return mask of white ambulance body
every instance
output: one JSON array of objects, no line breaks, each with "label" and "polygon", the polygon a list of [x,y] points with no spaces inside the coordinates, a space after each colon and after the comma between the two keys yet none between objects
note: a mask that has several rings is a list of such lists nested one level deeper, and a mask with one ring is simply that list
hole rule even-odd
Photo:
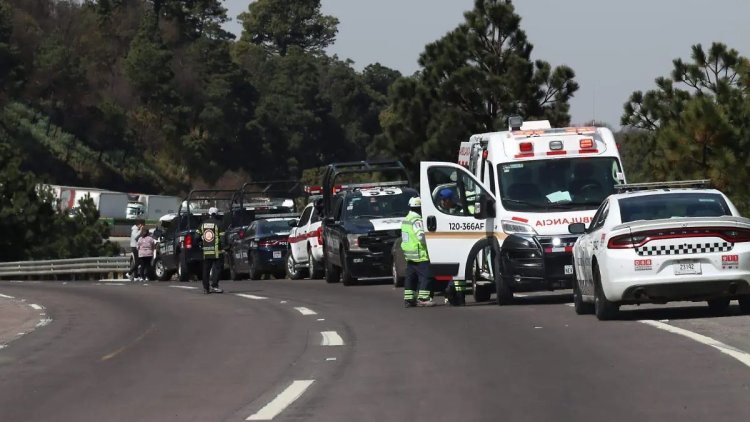
[{"label": "white ambulance body", "polygon": [[[589,127],[551,128],[548,121],[516,122],[515,127],[505,131],[473,135],[468,142],[461,142],[458,164],[442,162],[421,162],[421,194],[433,275],[440,279],[465,279],[476,284],[474,293],[477,300],[488,300],[490,293],[500,287],[490,265],[483,262],[494,246],[496,251],[508,250],[501,262],[501,270],[511,291],[531,291],[571,287],[573,279],[572,249],[577,237],[568,233],[568,225],[574,223],[589,223],[603,199],[613,193],[615,185],[625,183],[623,168],[612,132],[606,128]],[[475,213],[482,197],[488,199],[489,217],[477,219]],[[524,242],[514,237],[513,246],[502,246],[508,235],[523,235],[530,243],[518,246]],[[446,211],[446,203],[440,201],[446,195],[458,203],[454,210]]]}]

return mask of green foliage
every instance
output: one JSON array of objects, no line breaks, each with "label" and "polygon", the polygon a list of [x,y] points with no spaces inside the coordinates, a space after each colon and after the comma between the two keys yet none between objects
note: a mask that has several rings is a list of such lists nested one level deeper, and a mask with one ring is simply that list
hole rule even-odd
[{"label": "green foliage", "polygon": [[563,126],[569,123],[568,102],[578,88],[573,70],[566,66],[552,68],[547,62],[531,59],[532,46],[520,26],[520,20],[510,0],[475,0],[475,8],[465,14],[465,22],[439,40],[428,45],[418,60],[423,69],[414,76],[398,80],[390,89],[390,106],[381,116],[381,122],[386,134],[371,148],[370,152],[382,151],[406,159],[413,168],[423,158],[454,160],[457,149],[456,143],[470,134],[498,130],[505,127],[507,116],[519,114],[530,120],[536,118],[549,119],[554,126]]},{"label": "green foliage", "polygon": [[631,95],[622,118],[622,124],[637,129],[637,135],[626,138],[627,148],[640,152],[639,161],[639,177],[652,180],[711,179],[714,185],[729,195],[744,214],[750,211],[750,204],[748,200],[750,176],[750,90],[750,61],[722,43],[714,43],[706,52],[700,44],[693,46],[691,62],[687,63],[680,59],[674,60],[671,78],[661,77],[656,79],[657,89],[643,93],[639,91]]},{"label": "green foliage", "polygon": [[261,46],[269,53],[285,56],[292,47],[297,47],[308,53],[320,53],[334,42],[337,31],[338,18],[321,14],[321,0],[257,0],[249,5],[248,12],[241,14],[239,18],[243,27],[242,41]]}]

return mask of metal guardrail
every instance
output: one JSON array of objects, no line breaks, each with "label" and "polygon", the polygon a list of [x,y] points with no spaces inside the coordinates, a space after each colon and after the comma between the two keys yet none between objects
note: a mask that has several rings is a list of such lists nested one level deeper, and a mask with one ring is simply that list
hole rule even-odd
[{"label": "metal guardrail", "polygon": [[129,269],[130,265],[130,258],[126,256],[124,257],[101,257],[72,259],[50,260],[7,262],[0,262],[0,278],[19,277],[31,277],[40,278],[40,276],[56,278],[59,274],[63,276],[68,275],[74,278],[78,275],[95,275],[99,276],[107,274],[117,275],[126,273]]}]

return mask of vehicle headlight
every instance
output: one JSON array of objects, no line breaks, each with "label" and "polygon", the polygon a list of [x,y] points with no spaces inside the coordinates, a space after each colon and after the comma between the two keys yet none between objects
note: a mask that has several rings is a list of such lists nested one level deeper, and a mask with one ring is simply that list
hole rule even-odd
[{"label": "vehicle headlight", "polygon": [[501,222],[502,226],[502,230],[507,234],[520,234],[537,235],[537,233],[530,225],[514,221],[504,220]]},{"label": "vehicle headlight", "polygon": [[349,246],[349,250],[354,251],[364,251],[368,249],[364,248],[360,247],[359,242],[359,238],[363,235],[359,234],[347,234],[347,238]]}]

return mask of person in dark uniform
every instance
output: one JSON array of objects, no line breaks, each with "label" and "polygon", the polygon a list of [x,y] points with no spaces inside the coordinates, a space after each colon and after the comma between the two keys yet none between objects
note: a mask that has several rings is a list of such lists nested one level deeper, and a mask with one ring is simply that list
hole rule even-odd
[{"label": "person in dark uniform", "polygon": [[223,259],[222,254],[221,239],[223,235],[220,230],[220,221],[217,208],[212,206],[209,210],[209,217],[201,225],[198,231],[202,241],[203,261],[203,268],[202,281],[205,294],[214,293],[223,293],[223,291],[219,286],[219,281],[222,270]]}]

